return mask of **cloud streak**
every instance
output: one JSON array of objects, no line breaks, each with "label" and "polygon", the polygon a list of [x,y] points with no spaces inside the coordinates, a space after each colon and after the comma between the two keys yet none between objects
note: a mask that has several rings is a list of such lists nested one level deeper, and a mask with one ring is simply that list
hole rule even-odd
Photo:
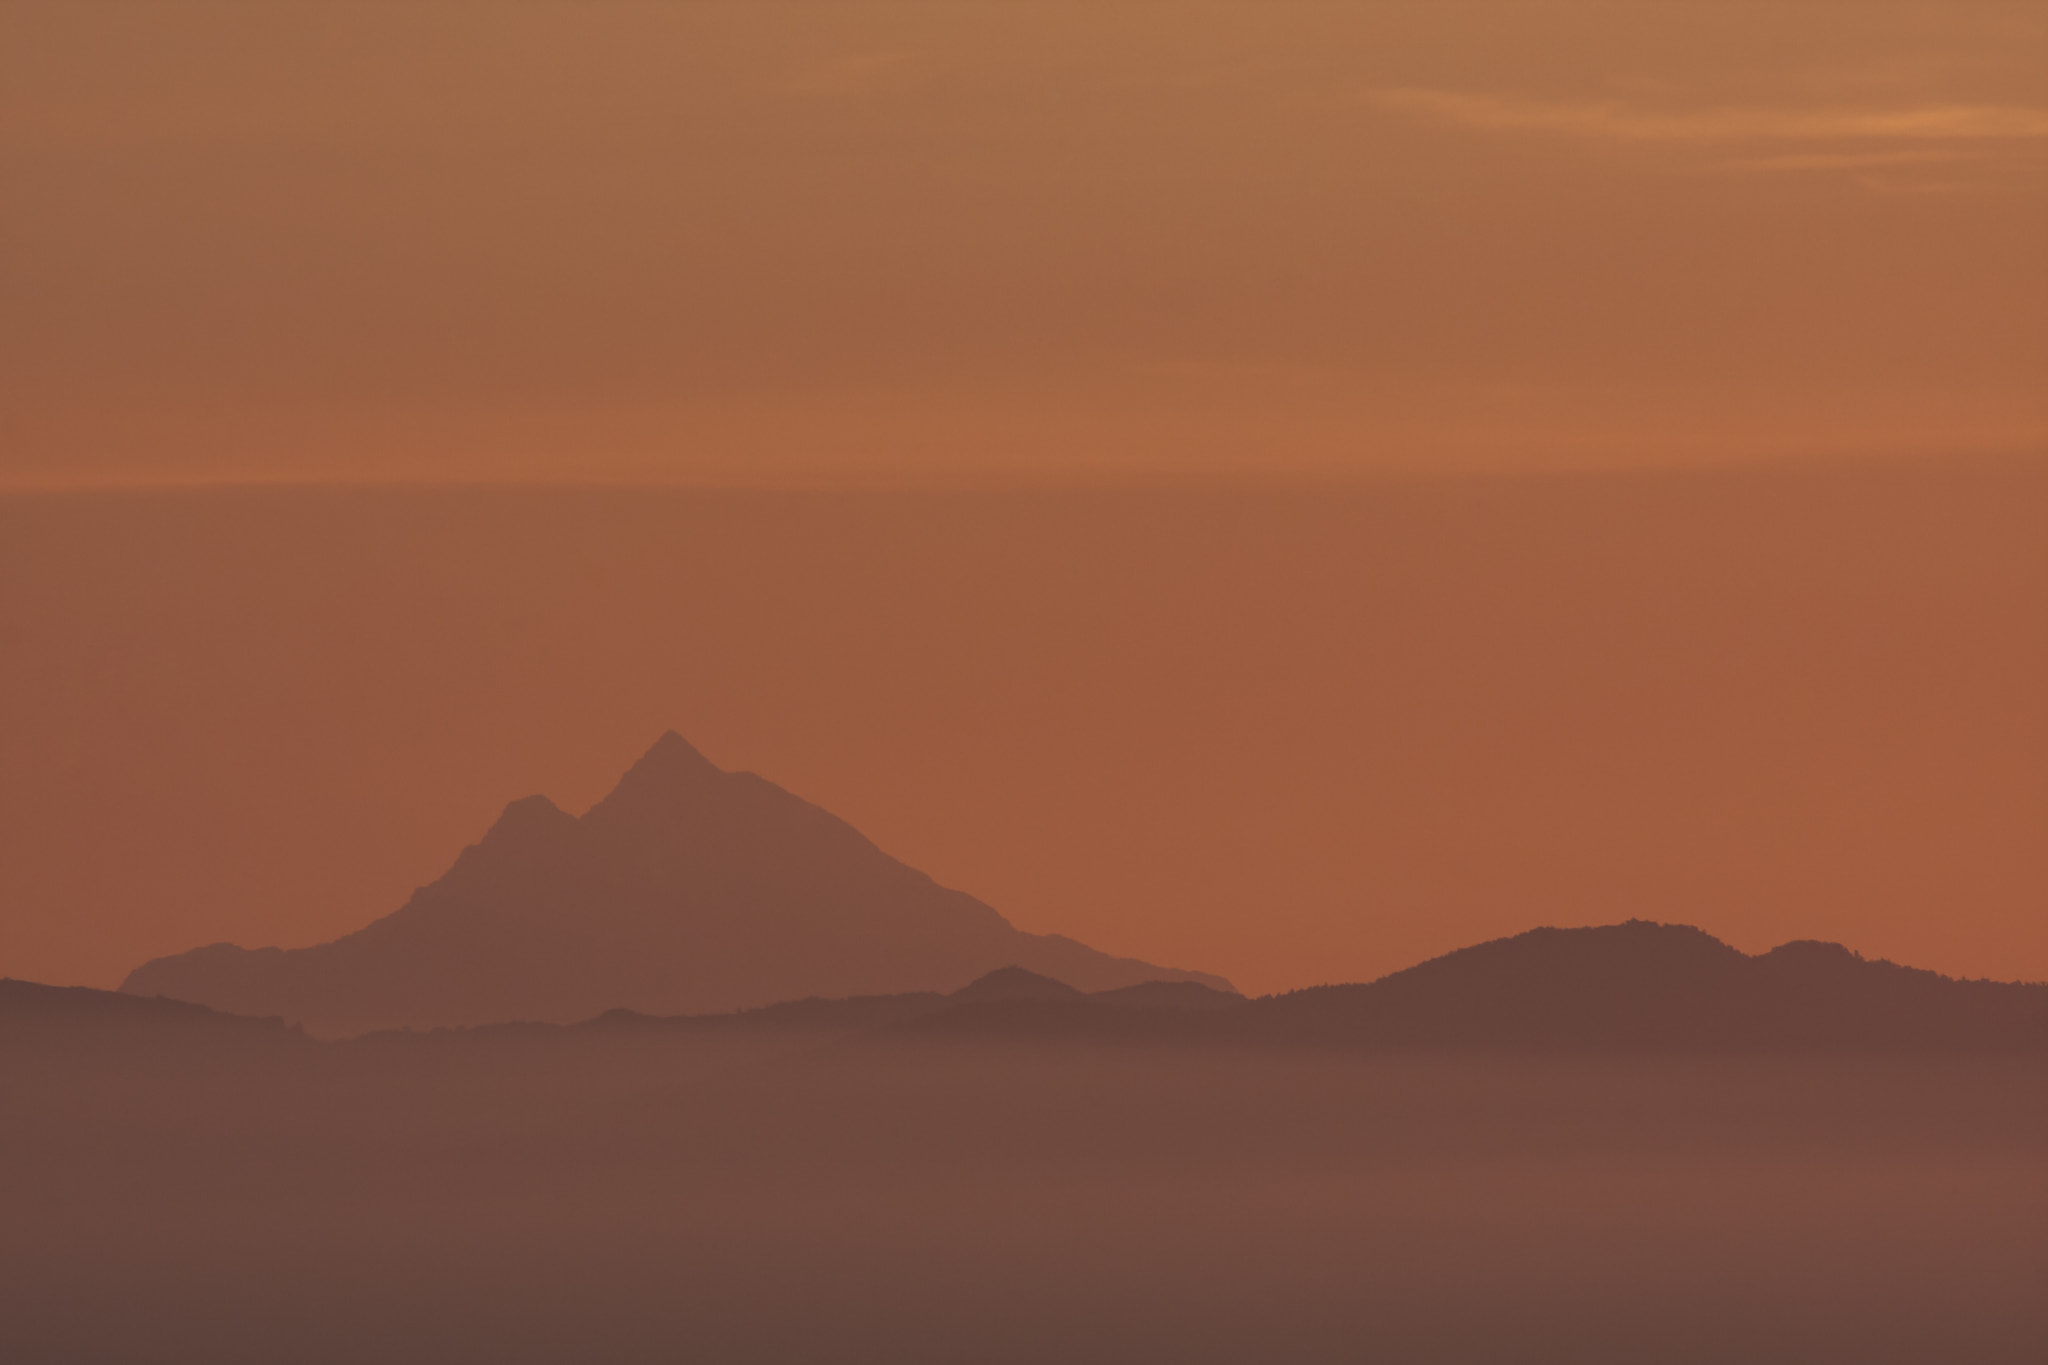
[{"label": "cloud streak", "polygon": [[1979,159],[1980,153],[1938,148],[1917,148],[1901,150],[1863,151],[1797,152],[1747,158],[1729,163],[1737,168],[1759,170],[1849,170],[1951,164],[1958,161]]},{"label": "cloud streak", "polygon": [[1937,142],[2048,139],[2048,110],[2022,106],[1930,104],[1888,109],[1791,109],[1729,105],[1682,111],[1651,111],[1611,101],[1545,101],[1489,94],[1398,87],[1373,92],[1368,98],[1376,107],[1480,132],[1557,134],[1623,142],[1705,144],[1735,142]]}]

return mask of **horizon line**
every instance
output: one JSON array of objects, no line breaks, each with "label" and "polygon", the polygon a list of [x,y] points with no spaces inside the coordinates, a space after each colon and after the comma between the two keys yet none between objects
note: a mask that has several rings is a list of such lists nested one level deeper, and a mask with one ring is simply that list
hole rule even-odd
[{"label": "horizon line", "polygon": [[711,475],[596,474],[371,475],[197,475],[135,478],[107,477],[0,480],[0,499],[226,492],[421,492],[559,491],[788,496],[899,495],[1018,495],[1217,492],[1285,494],[1400,485],[1496,482],[1559,483],[1615,478],[1690,478],[1751,474],[1787,474],[1855,468],[1890,471],[2039,464],[2048,470],[2048,443],[1971,448],[1942,453],[1885,451],[1760,454],[1654,463],[1597,461],[1535,465],[1459,465],[1435,469],[1410,465],[1365,469],[1135,471],[1112,474],[1010,471],[999,475],[907,474],[901,470],[845,477],[742,478]]}]

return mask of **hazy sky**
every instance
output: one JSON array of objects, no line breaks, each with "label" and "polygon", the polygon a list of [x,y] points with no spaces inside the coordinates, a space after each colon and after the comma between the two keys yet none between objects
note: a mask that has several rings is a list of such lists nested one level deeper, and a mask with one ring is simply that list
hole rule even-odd
[{"label": "hazy sky", "polygon": [[754,770],[844,817],[890,852],[1038,931],[1059,931],[1117,953],[1223,973],[1250,991],[1371,977],[1497,934],[1640,917],[1697,924],[1752,952],[1809,936],[1951,973],[2048,980],[2048,467],[2014,462],[1383,482],[1353,491],[747,494],[626,490],[237,490],[0,498],[0,977],[113,985],[144,959],[226,939],[251,946],[321,942],[390,912],[484,832],[507,801],[542,791],[580,813],[666,728],[678,728],[723,767]]},{"label": "hazy sky", "polygon": [[79,3],[9,0],[0,19],[0,486],[238,479],[648,478],[714,482],[987,481],[1686,462],[1780,455],[2038,449],[2048,431],[2048,8],[1983,0],[1329,3],[1098,0],[613,3]]},{"label": "hazy sky", "polygon": [[[842,813],[892,851],[1036,928],[1271,988],[1388,970],[1490,934],[1639,915],[1696,922],[1749,949],[1812,934],[1957,973],[2048,976],[2048,543],[2048,7],[2035,0],[1297,3],[1292,0],[668,0],[662,3],[0,0],[0,973],[110,984],[143,958],[211,941],[310,943],[394,909],[514,797],[544,790],[580,810],[665,728]],[[762,485],[778,494],[241,492],[128,497],[136,486],[247,481]],[[1411,471],[1514,472],[1514,478],[1405,481]],[[1767,459],[1776,473],[1675,468]]]}]

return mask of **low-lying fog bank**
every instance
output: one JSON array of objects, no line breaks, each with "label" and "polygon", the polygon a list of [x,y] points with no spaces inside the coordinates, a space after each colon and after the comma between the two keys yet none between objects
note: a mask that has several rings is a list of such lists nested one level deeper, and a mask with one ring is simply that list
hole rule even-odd
[{"label": "low-lying fog bank", "polygon": [[985,1042],[513,1034],[443,1042],[226,1052],[0,1053],[0,1354],[12,1361],[1588,1361],[2039,1361],[2048,1337],[2048,1067],[2033,1057],[1554,1058],[1030,1046]]}]

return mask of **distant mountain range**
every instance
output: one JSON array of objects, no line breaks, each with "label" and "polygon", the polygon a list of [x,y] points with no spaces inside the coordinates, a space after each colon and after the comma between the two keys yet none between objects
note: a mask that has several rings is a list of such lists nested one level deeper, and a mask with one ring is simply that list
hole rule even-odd
[{"label": "distant mountain range", "polygon": [[[388,1032],[362,1038],[363,1045],[543,1036],[591,1041],[632,1036],[721,1038],[808,1034],[871,1041],[938,1039],[1110,1044],[1230,1045],[1279,1048],[1624,1053],[1841,1051],[2048,1052],[2048,985],[1959,980],[1862,957],[1837,944],[1797,942],[1751,957],[1692,927],[1633,921],[1595,928],[1539,930],[1463,949],[1367,984],[1325,986],[1252,1000],[1199,981],[1151,981],[1090,992],[1018,966],[997,969],[952,992],[923,991],[790,1001],[744,1011],[663,1017],[616,1008],[574,1025],[511,1024],[419,1034]],[[319,1046],[275,1020],[238,1019],[174,1001],[145,1001],[114,993],[0,981],[0,1043],[88,1034],[99,1039],[288,1037],[305,1047]]]},{"label": "distant mountain range", "polygon": [[1331,985],[1246,1001],[1222,978],[1109,956],[1066,937],[1021,932],[990,907],[891,858],[843,821],[752,774],[722,772],[673,731],[660,739],[603,800],[578,819],[539,796],[513,802],[485,837],[398,911],[334,942],[296,950],[215,945],[147,963],[129,975],[119,997],[0,982],[0,1025],[36,1018],[60,1028],[165,1029],[244,1015],[331,1038],[379,1032],[526,1024],[724,1034],[806,1030],[856,1034],[1054,1037],[1327,1046],[1578,1049],[2048,1048],[2048,985],[1960,981],[1859,956],[1837,944],[1797,942],[1751,957],[1694,928],[1638,921],[1590,929],[1543,929],[1461,950],[1366,984]]},{"label": "distant mountain range", "polygon": [[1636,920],[1619,925],[1570,929],[1544,928],[1466,948],[1366,984],[1318,987],[1254,1002],[1248,1032],[1268,1041],[1344,1041],[1386,1046],[1692,1049],[1875,1047],[1995,1048],[2048,1046],[2048,985],[1955,980],[1930,971],[1865,959],[1840,944],[1800,940],[1752,957],[1695,928]]},{"label": "distant mountain range", "polygon": [[204,1056],[290,1055],[315,1044],[301,1031],[287,1027],[281,1019],[244,1017],[173,999],[139,997],[82,987],[64,987],[0,978],[0,1055],[46,1054],[58,1057],[84,1050],[128,1057],[140,1062],[159,1060],[168,1053]]},{"label": "distant mountain range", "polygon": [[950,996],[912,994],[870,999],[797,1001],[733,1015],[659,1020],[614,1011],[589,1025],[723,1033],[817,1030],[847,1033],[1338,1047],[1531,1051],[2048,1050],[2048,985],[1967,981],[1863,958],[1837,943],[1797,942],[1752,957],[1693,927],[1638,921],[1593,928],[1541,929],[1457,951],[1370,983],[1326,986],[1250,1000],[1193,983],[1160,982],[1089,994],[1018,969],[991,975]]},{"label": "distant mountain range", "polygon": [[398,911],[334,942],[301,949],[247,949],[222,943],[146,963],[129,974],[123,992],[195,1002],[237,1014],[280,1017],[323,1036],[520,1020],[569,1023],[616,1008],[666,1015],[726,1011],[795,998],[952,990],[999,967],[1018,966],[1093,992],[1164,979],[1230,990],[1222,978],[1106,955],[1070,938],[1021,932],[988,906],[891,858],[848,824],[754,774],[723,772],[672,731],[661,738],[602,801],[578,819],[539,795],[511,803],[485,837]]}]

